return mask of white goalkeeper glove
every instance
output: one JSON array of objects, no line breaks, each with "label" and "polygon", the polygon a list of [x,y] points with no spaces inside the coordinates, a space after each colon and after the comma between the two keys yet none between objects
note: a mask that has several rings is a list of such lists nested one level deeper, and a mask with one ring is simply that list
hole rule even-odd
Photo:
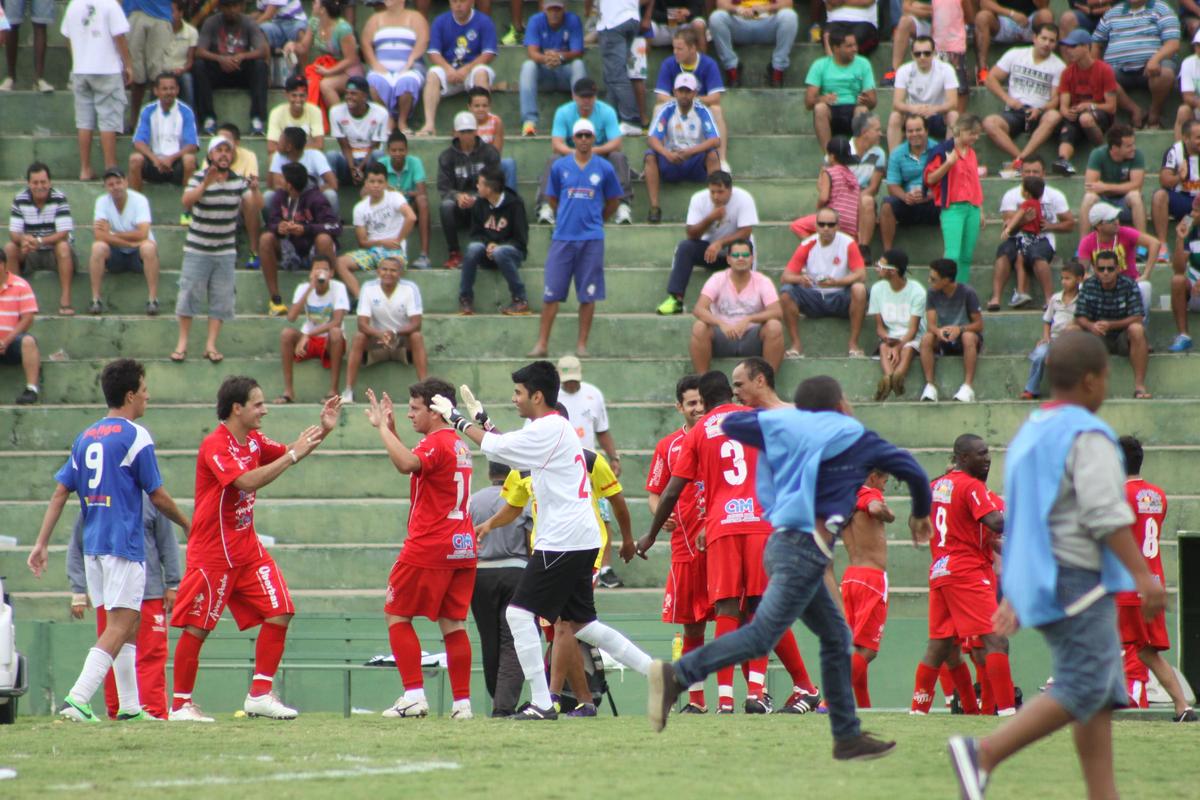
[{"label": "white goalkeeper glove", "polygon": [[467,416],[471,418],[486,431],[492,431],[496,428],[490,420],[486,411],[482,403],[476,399],[468,385],[464,384],[459,387],[459,394],[463,401],[467,412]]},{"label": "white goalkeeper glove", "polygon": [[435,395],[432,399],[430,406],[432,410],[442,416],[444,420],[454,427],[457,431],[461,432],[471,425],[471,421],[462,415],[449,399],[441,395]]}]

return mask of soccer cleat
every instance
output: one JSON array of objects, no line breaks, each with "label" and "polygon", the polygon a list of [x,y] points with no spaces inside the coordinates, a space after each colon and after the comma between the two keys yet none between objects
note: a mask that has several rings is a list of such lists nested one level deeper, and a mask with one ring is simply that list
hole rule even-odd
[{"label": "soccer cleat", "polygon": [[800,689],[799,691],[794,691],[785,704],[777,713],[794,714],[805,714],[816,710],[820,700],[820,692],[808,693]]},{"label": "soccer cleat", "polygon": [[37,390],[27,387],[15,398],[15,404],[20,405],[30,405],[37,404],[39,400],[39,394]]},{"label": "soccer cleat", "polygon": [[189,722],[210,723],[215,722],[213,718],[205,715],[197,706],[190,702],[186,702],[181,708],[169,711],[167,719],[171,722]]},{"label": "soccer cleat", "polygon": [[881,740],[866,731],[851,739],[836,740],[833,749],[833,759],[838,760],[868,760],[886,756],[895,750],[896,742]]},{"label": "soccer cleat", "polygon": [[1067,159],[1059,158],[1052,164],[1052,170],[1057,174],[1067,177],[1072,177],[1078,173],[1072,164]]},{"label": "soccer cleat", "polygon": [[647,714],[653,731],[660,732],[665,728],[671,710],[681,690],[673,664],[656,659],[651,665],[648,675],[648,691]]},{"label": "soccer cleat", "polygon": [[977,399],[973,388],[963,383],[953,397],[954,400],[965,403],[973,403]]},{"label": "soccer cleat", "polygon": [[1178,715],[1174,717],[1174,721],[1178,723],[1190,723],[1200,721],[1200,717],[1196,713],[1193,708],[1189,707]]},{"label": "soccer cleat", "polygon": [[407,700],[402,696],[396,700],[392,707],[382,712],[382,716],[386,718],[411,718],[426,717],[429,712],[429,707],[426,699],[412,700]]},{"label": "soccer cleat", "polygon": [[511,304],[501,309],[501,314],[507,316],[527,316],[532,313],[526,300],[514,300]]},{"label": "soccer cleat", "polygon": [[571,718],[597,717],[597,707],[592,703],[581,703],[565,715]]},{"label": "soccer cleat", "polygon": [[720,704],[717,709],[715,713],[718,715],[733,715],[735,712],[733,704]]},{"label": "soccer cleat", "polygon": [[516,721],[532,721],[557,720],[559,714],[553,707],[546,709],[539,708],[531,703],[527,703],[515,714],[510,718]]},{"label": "soccer cleat", "polygon": [[610,567],[602,569],[599,574],[597,580],[598,585],[602,588],[611,589],[622,588],[624,585],[613,569]]},{"label": "soccer cleat", "polygon": [[537,124],[530,120],[526,120],[522,125],[521,134],[524,137],[533,137],[537,135]]},{"label": "soccer cleat", "polygon": [[958,781],[961,800],[983,800],[988,775],[979,768],[978,742],[974,737],[953,736],[948,741],[947,749]]},{"label": "soccer cleat", "polygon": [[1171,345],[1167,348],[1168,352],[1177,353],[1186,352],[1192,348],[1192,340],[1189,335],[1180,333],[1176,336]]},{"label": "soccer cleat", "polygon": [[125,713],[127,712],[118,713],[115,719],[119,722],[128,721],[163,721],[162,719],[154,716],[143,709],[136,713]]},{"label": "soccer cleat", "polygon": [[936,387],[931,383],[926,383],[924,388],[920,396],[920,401],[938,402],[938,392]]},{"label": "soccer cleat", "polygon": [[431,269],[431,263],[427,254],[423,253],[414,259],[411,265],[411,268],[417,270],[426,270]]},{"label": "soccer cleat", "polygon": [[662,220],[662,211],[660,206],[651,206],[648,211],[647,220],[648,224],[659,224]]},{"label": "soccer cleat", "polygon": [[555,224],[555,210],[547,203],[543,203],[537,207],[535,212],[536,216],[536,221],[539,223],[553,225]]},{"label": "soccer cleat", "polygon": [[880,86],[885,87],[890,87],[894,86],[896,77],[896,70],[892,69],[884,73],[880,82]]},{"label": "soccer cleat", "polygon": [[473,713],[469,705],[452,711],[449,718],[452,720],[463,721],[473,719]]},{"label": "soccer cleat", "polygon": [[622,224],[632,224],[632,210],[629,204],[625,202],[621,202],[618,207],[613,216],[613,224],[621,225]]},{"label": "soccer cleat", "polygon": [[708,713],[707,707],[699,705],[695,703],[690,702],[681,708],[677,713],[684,714],[704,714]]},{"label": "soccer cleat", "polygon": [[243,704],[243,710],[250,718],[262,717],[281,720],[292,720],[298,716],[298,710],[285,706],[272,692],[258,696],[247,695]]},{"label": "soccer cleat", "polygon": [[1014,290],[1009,302],[1010,308],[1016,309],[1025,307],[1031,303],[1033,299],[1032,296],[1026,293],[1022,293]]},{"label": "soccer cleat", "polygon": [[286,315],[288,311],[288,306],[281,301],[277,302],[274,298],[268,301],[268,315],[274,317],[281,317]]},{"label": "soccer cleat", "polygon": [[656,314],[664,316],[682,314],[684,307],[682,301],[674,296],[669,296],[656,307]]},{"label": "soccer cleat", "polygon": [[68,696],[59,710],[58,715],[74,722],[95,723],[100,723],[102,720],[94,714],[90,705],[86,703],[78,703]]},{"label": "soccer cleat", "polygon": [[763,715],[772,713],[772,708],[768,698],[765,695],[760,698],[746,698],[744,705],[744,713],[748,714]]}]

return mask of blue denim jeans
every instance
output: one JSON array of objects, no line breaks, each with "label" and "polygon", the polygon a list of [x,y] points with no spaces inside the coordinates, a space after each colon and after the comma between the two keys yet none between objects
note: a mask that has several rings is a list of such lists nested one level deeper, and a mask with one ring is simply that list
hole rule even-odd
[{"label": "blue denim jeans", "polygon": [[764,552],[764,566],[770,581],[751,622],[733,633],[717,638],[674,663],[678,681],[684,686],[704,680],[706,676],[719,669],[768,654],[795,620],[799,619],[819,638],[823,688],[835,740],[851,739],[861,734],[851,684],[852,637],[848,625],[823,581],[829,560],[810,533],[790,530],[777,530],[771,535]]},{"label": "blue denim jeans", "polygon": [[479,268],[493,266],[498,268],[507,283],[513,302],[526,300],[526,289],[519,275],[518,270],[524,257],[518,249],[511,245],[500,245],[495,248],[491,260],[486,257],[486,245],[481,242],[473,242],[467,247],[461,267],[460,286],[459,296],[473,301],[476,273]]},{"label": "blue denim jeans", "polygon": [[739,60],[734,48],[735,44],[773,45],[772,67],[779,70],[785,70],[789,67],[791,51],[797,35],[799,22],[797,13],[792,9],[782,9],[769,17],[758,19],[746,19],[722,10],[715,11],[710,18],[709,27],[720,64],[725,69],[738,68]]},{"label": "blue denim jeans", "polygon": [[608,92],[608,102],[616,108],[620,121],[639,126],[641,121],[632,85],[628,75],[627,63],[634,38],[639,34],[640,20],[634,19],[622,23],[614,28],[600,31],[599,38],[604,82]]},{"label": "blue denim jeans", "polygon": [[1036,395],[1040,395],[1040,387],[1043,375],[1045,359],[1049,348],[1048,344],[1039,343],[1031,353],[1028,358],[1031,363],[1025,390],[1031,394]]},{"label": "blue denim jeans", "polygon": [[520,110],[522,122],[532,121],[536,124],[539,120],[537,95],[540,90],[569,92],[576,82],[586,76],[586,67],[581,57],[557,68],[548,68],[528,59],[522,65],[519,77]]},{"label": "blue denim jeans", "polygon": [[295,19],[285,19],[273,18],[259,26],[267,39],[272,50],[280,50],[287,42],[296,40],[308,27],[307,22]]}]

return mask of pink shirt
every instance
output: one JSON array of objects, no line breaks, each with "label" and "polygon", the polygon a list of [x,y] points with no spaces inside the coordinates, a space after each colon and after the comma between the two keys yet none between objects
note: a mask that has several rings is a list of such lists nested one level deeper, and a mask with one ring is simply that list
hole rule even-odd
[{"label": "pink shirt", "polygon": [[10,272],[4,285],[0,287],[0,338],[5,338],[10,335],[17,325],[22,314],[39,312],[36,298],[30,285],[25,279]]},{"label": "pink shirt", "polygon": [[1093,256],[1095,252],[1103,250],[1111,250],[1115,252],[1119,261],[1124,261],[1125,265],[1124,274],[1135,280],[1140,276],[1136,264],[1136,256],[1139,234],[1136,228],[1119,226],[1114,242],[1104,245],[1100,244],[1098,231],[1093,231],[1083,238],[1078,246],[1077,255],[1080,260],[1090,267],[1094,266]]},{"label": "pink shirt", "polygon": [[711,275],[706,282],[700,294],[711,301],[710,311],[720,322],[731,323],[760,312],[779,300],[778,294],[771,280],[762,273],[754,271],[749,273],[750,281],[740,293],[730,279],[731,268]]},{"label": "pink shirt", "polygon": [[965,22],[961,0],[932,0],[932,35],[938,52],[965,54],[967,46]]}]

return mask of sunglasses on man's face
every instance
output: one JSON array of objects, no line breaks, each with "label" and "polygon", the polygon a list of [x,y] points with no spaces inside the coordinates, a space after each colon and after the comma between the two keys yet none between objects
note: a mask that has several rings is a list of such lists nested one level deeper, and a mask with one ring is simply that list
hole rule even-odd
[{"label": "sunglasses on man's face", "polygon": [[822,228],[834,228],[838,225],[836,221],[817,221],[816,223],[817,227]]},{"label": "sunglasses on man's face", "polygon": [[1108,273],[1117,272],[1118,270],[1116,266],[1099,266],[1095,269],[1099,273]]},{"label": "sunglasses on man's face", "polygon": [[933,51],[931,50],[929,51],[913,51],[913,56],[918,58],[927,57],[933,57]]},{"label": "sunglasses on man's face", "polygon": [[588,132],[579,132],[574,134],[574,138],[594,138],[593,134]]},{"label": "sunglasses on man's face", "polygon": [[729,257],[735,259],[748,259],[752,257],[750,251],[732,251],[729,253]]}]

